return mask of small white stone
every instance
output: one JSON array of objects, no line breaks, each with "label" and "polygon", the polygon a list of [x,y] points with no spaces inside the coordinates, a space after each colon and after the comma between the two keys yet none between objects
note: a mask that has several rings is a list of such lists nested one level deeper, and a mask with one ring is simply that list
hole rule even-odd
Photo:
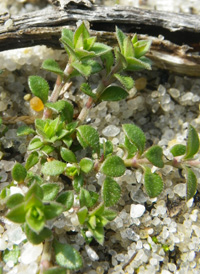
[{"label": "small white stone", "polygon": [[171,272],[167,270],[162,270],[161,274],[171,274]]},{"label": "small white stone", "polygon": [[175,184],[174,191],[175,193],[181,197],[185,197],[186,195],[186,184],[181,183],[176,185]]},{"label": "small white stone", "polygon": [[192,262],[194,260],[195,256],[195,252],[193,251],[191,251],[188,256],[188,261]]},{"label": "small white stone", "polygon": [[93,235],[90,231],[86,231],[85,235],[87,235],[85,236],[89,238],[93,236]]},{"label": "small white stone", "polygon": [[138,205],[133,204],[131,205],[130,216],[133,218],[138,218],[142,216],[143,215],[145,211],[145,207],[143,205],[137,204]]},{"label": "small white stone", "polygon": [[17,194],[18,193],[23,195],[23,193],[21,189],[19,187],[11,186],[10,189],[10,195]]},{"label": "small white stone", "polygon": [[42,243],[38,245],[32,245],[31,243],[27,242],[22,248],[20,259],[20,260],[23,264],[27,265],[37,260],[37,259],[41,254],[43,249],[43,245]]},{"label": "small white stone", "polygon": [[77,214],[76,216],[75,214],[73,217],[72,215],[71,221],[74,226],[79,226],[80,224],[78,218]]},{"label": "small white stone", "polygon": [[153,258],[150,259],[150,264],[153,265],[153,266],[158,264],[158,263],[157,259]]},{"label": "small white stone", "polygon": [[11,27],[13,26],[13,20],[11,19],[9,19],[5,21],[4,25],[7,30]]},{"label": "small white stone", "polygon": [[14,244],[18,245],[20,243],[24,240],[26,239],[26,235],[25,234],[22,230],[20,226],[18,226],[12,225],[12,226],[7,232],[10,243],[11,241]]},{"label": "small white stone", "polygon": [[85,248],[88,255],[91,260],[94,261],[99,260],[99,256],[98,255],[94,250],[95,249],[93,249],[88,245],[86,245]]},{"label": "small white stone", "polygon": [[114,137],[120,133],[120,129],[114,125],[110,125],[106,127],[105,127],[102,132],[103,135],[107,137]]},{"label": "small white stone", "polygon": [[4,239],[0,238],[0,250],[2,250],[2,251],[6,249],[7,247],[7,243]]}]

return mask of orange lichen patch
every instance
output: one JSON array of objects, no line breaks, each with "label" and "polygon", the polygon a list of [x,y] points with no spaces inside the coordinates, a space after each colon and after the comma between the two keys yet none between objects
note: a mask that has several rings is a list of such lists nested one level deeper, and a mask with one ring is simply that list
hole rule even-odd
[{"label": "orange lichen patch", "polygon": [[35,111],[39,112],[43,110],[44,109],[44,105],[41,99],[40,98],[35,96],[36,97],[33,97],[30,101],[30,107]]}]

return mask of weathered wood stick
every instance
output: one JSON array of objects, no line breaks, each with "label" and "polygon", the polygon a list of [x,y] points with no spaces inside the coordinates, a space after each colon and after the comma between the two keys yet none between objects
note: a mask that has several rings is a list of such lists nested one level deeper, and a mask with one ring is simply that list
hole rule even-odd
[{"label": "weathered wood stick", "polygon": [[[90,22],[92,35],[97,35],[100,41],[116,44],[116,40],[113,33],[116,25],[122,29],[125,33],[138,33],[140,38],[152,39],[152,44],[151,51],[149,55],[158,67],[193,76],[200,76],[200,56],[191,52],[200,52],[200,17],[196,15],[179,14],[169,13],[139,9],[131,7],[119,7],[121,6],[110,7],[92,6],[90,9],[85,7],[81,9],[73,5],[66,9],[59,7],[49,7],[45,9],[20,16],[11,16],[8,14],[0,14],[0,51],[38,45],[45,45],[55,48],[60,48],[59,40],[61,29],[65,27],[75,28],[77,20],[86,20]],[[4,24],[8,19],[12,19],[12,25],[7,29]],[[158,37],[161,33],[164,39]]]}]

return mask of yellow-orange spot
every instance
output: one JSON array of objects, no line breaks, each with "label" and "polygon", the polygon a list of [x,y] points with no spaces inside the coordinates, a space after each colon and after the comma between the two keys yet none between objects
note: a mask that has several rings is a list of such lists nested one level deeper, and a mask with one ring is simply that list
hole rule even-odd
[{"label": "yellow-orange spot", "polygon": [[33,110],[38,112],[43,110],[44,109],[44,105],[42,101],[39,97],[33,97],[30,101],[30,106]]},{"label": "yellow-orange spot", "polygon": [[139,91],[145,89],[145,88],[147,84],[147,79],[143,77],[140,77],[142,78],[137,78],[139,79],[135,80],[135,88]]},{"label": "yellow-orange spot", "polygon": [[25,102],[26,101],[29,101],[31,98],[31,94],[26,94],[24,97]]}]

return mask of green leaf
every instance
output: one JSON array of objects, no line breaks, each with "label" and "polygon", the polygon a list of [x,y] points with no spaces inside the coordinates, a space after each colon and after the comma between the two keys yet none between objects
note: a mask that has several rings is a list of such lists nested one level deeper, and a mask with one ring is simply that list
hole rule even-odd
[{"label": "green leaf", "polygon": [[89,65],[91,68],[91,73],[89,74],[94,74],[100,72],[102,70],[102,66],[99,64],[100,63],[96,61],[91,59],[87,59],[89,60],[84,60],[81,62],[85,65]]},{"label": "green leaf", "polygon": [[27,237],[28,241],[35,245],[37,245],[44,241],[47,238],[51,237],[52,233],[51,230],[45,227],[38,233],[37,233],[30,229],[30,228],[26,223],[25,226],[25,233]]},{"label": "green leaf", "polygon": [[87,83],[83,83],[82,85],[81,83],[80,89],[82,92],[95,99],[96,97],[97,96],[93,93],[91,88],[89,84]]},{"label": "green leaf", "polygon": [[144,174],[144,184],[146,191],[150,198],[152,198],[156,197],[162,192],[163,188],[163,182],[160,176],[156,173],[152,173],[150,169],[151,168],[146,168],[146,170]]},{"label": "green leaf", "polygon": [[[76,48],[75,51],[77,58],[75,59],[78,59],[80,61],[84,61],[88,59],[88,58],[92,58],[95,57],[95,53],[93,52],[91,52],[87,50],[85,50],[81,48]],[[83,42],[80,38],[80,43],[81,43]]]},{"label": "green leaf", "polygon": [[49,203],[44,205],[44,213],[45,217],[47,220],[52,219],[58,216],[64,211],[64,207],[59,203],[55,202],[49,202]]},{"label": "green leaf", "polygon": [[17,136],[23,136],[31,134],[33,134],[36,132],[34,130],[26,125],[22,125],[24,126],[20,126],[17,130]]},{"label": "green leaf", "polygon": [[193,126],[189,125],[188,134],[188,138],[186,148],[186,154],[184,158],[184,159],[188,159],[193,157],[199,150],[199,137],[197,132]]},{"label": "green leaf", "polygon": [[120,187],[116,181],[109,177],[107,177],[104,182],[103,185],[102,190],[102,194],[105,206],[108,207],[115,205],[118,201],[120,199],[121,191]]},{"label": "green leaf", "polygon": [[103,202],[101,203],[95,208],[91,211],[90,210],[89,216],[93,216],[94,215],[100,217],[101,217],[104,211],[105,207]]},{"label": "green leaf", "polygon": [[111,155],[113,152],[113,145],[111,141],[109,140],[103,143],[104,158],[106,158],[106,157]]},{"label": "green leaf", "polygon": [[62,30],[61,39],[64,39],[65,43],[67,44],[72,48],[74,48],[73,41],[73,35],[74,35],[72,31],[70,29],[64,28]]},{"label": "green leaf", "polygon": [[125,99],[128,95],[128,93],[122,88],[118,86],[110,85],[112,86],[107,87],[100,96],[99,99],[99,100],[108,101],[119,101]]},{"label": "green leaf", "polygon": [[66,192],[62,192],[57,198],[56,200],[59,204],[60,203],[65,206],[65,210],[68,210],[73,206],[74,202],[74,195],[73,191],[64,191]]},{"label": "green leaf", "polygon": [[29,144],[27,149],[30,150],[34,150],[39,148],[43,146],[43,143],[40,138],[35,137],[35,138],[32,139]]},{"label": "green leaf", "polygon": [[141,40],[135,43],[134,44],[135,57],[138,58],[139,58],[144,55],[148,52],[151,46],[151,41],[143,40]]},{"label": "green leaf", "polygon": [[25,196],[25,201],[27,201],[33,194],[37,197],[42,200],[43,198],[43,191],[42,189],[36,181],[35,183],[31,185],[31,186],[27,192]]},{"label": "green leaf", "polygon": [[123,42],[123,55],[126,57],[134,57],[134,48],[132,43],[130,37],[126,37]]},{"label": "green leaf", "polygon": [[87,77],[91,74],[92,70],[92,67],[90,65],[82,63],[78,61],[76,61],[71,64],[73,68],[77,70],[80,74],[86,77]]},{"label": "green leaf", "polygon": [[60,153],[63,160],[70,163],[76,163],[77,161],[75,154],[70,150],[64,147],[61,147],[60,149]]},{"label": "green leaf", "polygon": [[7,199],[8,198],[10,194],[10,190],[9,187],[5,187],[1,190],[0,195],[0,200],[2,200],[2,201]]},{"label": "green leaf", "polygon": [[135,33],[132,38],[131,40],[133,44],[133,45],[138,42],[137,34]]},{"label": "green leaf", "polygon": [[73,177],[77,174],[79,173],[79,168],[77,166],[73,165],[68,167],[67,167],[66,171],[65,171],[67,176],[69,177]]},{"label": "green leaf", "polygon": [[84,182],[83,174],[81,173],[74,176],[73,184],[74,190],[78,193],[80,192],[80,188],[83,186]]},{"label": "green leaf", "polygon": [[163,151],[161,147],[157,145],[150,147],[145,154],[145,156],[153,165],[157,167],[162,168],[164,167],[164,163],[162,158],[163,156]]},{"label": "green leaf", "polygon": [[76,45],[74,42],[75,46],[75,51],[81,49],[82,50],[84,46],[84,43],[83,34],[81,33],[78,39]]},{"label": "green leaf", "polygon": [[29,208],[26,214],[26,222],[31,229],[32,230],[37,233],[39,233],[44,228],[45,222],[44,214],[40,207],[33,206]]},{"label": "green leaf", "polygon": [[74,121],[76,122],[72,122],[66,125],[66,129],[71,133],[73,133],[77,127],[79,123],[78,121]]},{"label": "green leaf", "polygon": [[61,69],[59,65],[55,60],[51,59],[46,59],[42,64],[42,68],[46,70],[54,73],[59,75],[63,77],[64,75],[64,73],[62,69]]},{"label": "green leaf", "polygon": [[94,164],[92,160],[88,158],[82,158],[79,164],[80,164],[80,166],[81,170],[85,173],[89,173],[93,168]]},{"label": "green leaf", "polygon": [[[31,208],[36,207],[42,210],[43,210],[44,205],[43,205],[42,201],[38,195],[37,195],[38,193],[35,194],[34,192],[29,198],[29,194],[27,193],[25,197],[25,208],[26,212]],[[29,191],[30,193],[32,192],[30,191]],[[27,199],[28,198],[30,199]]]},{"label": "green leaf", "polygon": [[122,53],[123,53],[123,49],[124,41],[126,37],[126,36],[117,26],[116,28],[116,35],[119,46]]},{"label": "green leaf", "polygon": [[96,229],[92,229],[89,225],[89,229],[92,233],[95,239],[99,244],[103,245],[104,241],[104,229],[102,224],[100,223],[94,228]]},{"label": "green leaf", "polygon": [[95,205],[97,202],[99,198],[99,194],[95,192],[91,191],[89,191],[91,199],[91,202],[92,206],[91,207]]},{"label": "green leaf", "polygon": [[29,186],[35,183],[36,181],[39,185],[43,184],[43,182],[42,178],[38,175],[34,174],[33,172],[29,171],[27,174],[26,181],[28,182],[28,186]]},{"label": "green leaf", "polygon": [[12,176],[13,180],[17,181],[19,183],[25,182],[24,181],[26,177],[27,173],[27,172],[25,167],[19,163],[16,163],[13,168],[11,174],[12,172]]},{"label": "green leaf", "polygon": [[46,155],[48,155],[56,149],[52,146],[50,145],[45,145],[39,150],[42,152]]},{"label": "green leaf", "polygon": [[92,46],[93,46],[96,41],[96,38],[98,37],[88,37],[90,38],[86,38],[84,41],[84,49],[89,50],[90,50]]},{"label": "green leaf", "polygon": [[195,194],[197,189],[197,179],[195,174],[194,173],[190,168],[186,167],[187,175],[187,200],[191,199]]},{"label": "green leaf", "polygon": [[74,110],[72,104],[67,101],[61,100],[58,101],[53,103],[53,102],[46,103],[45,106],[51,109],[57,113],[61,115],[61,120],[64,121],[68,121],[66,122],[71,123],[73,118],[73,112]]},{"label": "green leaf", "polygon": [[126,90],[129,90],[133,88],[134,84],[134,82],[132,78],[131,77],[125,76],[118,74],[114,74],[114,77],[124,86]]},{"label": "green leaf", "polygon": [[101,167],[100,171],[104,174],[111,177],[119,177],[123,175],[126,169],[126,168],[122,159],[118,156],[110,156],[106,158],[106,159],[103,163]]},{"label": "green leaf", "polygon": [[151,70],[151,66],[149,62],[144,62],[148,60],[142,57],[139,59],[132,57],[128,57],[126,58],[127,62],[128,66],[127,65],[127,70],[131,71],[135,71],[143,69]]},{"label": "green leaf", "polygon": [[94,52],[95,52],[96,56],[100,56],[112,50],[112,47],[106,45],[102,43],[96,42],[91,48],[90,50]]},{"label": "green leaf", "polygon": [[46,270],[43,271],[43,274],[66,274],[66,268],[58,267],[54,267],[50,268]]},{"label": "green leaf", "polygon": [[125,134],[131,143],[132,143],[138,148],[140,155],[144,152],[145,142],[146,144],[146,138],[143,132],[140,128],[133,124],[124,124],[122,127],[123,130]]},{"label": "green leaf", "polygon": [[128,157],[127,157],[128,159],[133,157],[136,153],[138,149],[137,149],[136,145],[135,145],[129,141],[128,137],[125,135],[125,138],[124,145],[128,152]]},{"label": "green leaf", "polygon": [[46,175],[52,176],[56,176],[61,174],[65,171],[66,167],[66,163],[60,162],[62,161],[54,160],[50,162],[46,162],[42,167],[41,172]]},{"label": "green leaf", "polygon": [[103,64],[104,64],[104,65],[106,69],[107,75],[109,74],[113,65],[114,61],[114,57],[112,51],[108,51],[108,52],[100,56]]},{"label": "green leaf", "polygon": [[88,39],[90,36],[88,29],[86,27],[84,22],[82,22],[82,23],[76,30],[74,34],[74,42],[75,48],[82,47],[84,46],[82,45],[80,45],[80,37],[82,37],[83,41],[86,39]]},{"label": "green leaf", "polygon": [[11,209],[12,208],[13,208],[21,203],[25,202],[24,201],[24,196],[22,194],[18,193],[11,195],[8,199],[6,203],[7,208]]},{"label": "green leaf", "polygon": [[93,216],[90,216],[88,222],[89,226],[93,229],[95,229],[97,224],[97,219],[95,215],[91,215]]},{"label": "green leaf", "polygon": [[80,207],[82,207],[87,206],[85,207],[89,208],[93,206],[93,202],[91,197],[90,192],[85,189],[81,188],[80,193],[79,199],[80,201]]},{"label": "green leaf", "polygon": [[42,185],[41,186],[41,187],[43,191],[44,196],[43,197],[43,201],[51,201],[55,199],[59,191],[59,185],[55,183],[46,183]]},{"label": "green leaf", "polygon": [[78,219],[80,224],[83,225],[86,219],[88,214],[88,210],[86,206],[85,206],[81,208],[80,208],[78,212],[77,213]]},{"label": "green leaf", "polygon": [[172,147],[170,151],[174,157],[184,155],[186,152],[186,146],[181,144],[176,144],[178,145],[175,145]]},{"label": "green leaf", "polygon": [[124,56],[120,52],[118,48],[115,48],[114,52],[115,54],[116,62],[118,66],[118,71],[123,70],[125,70],[127,67],[127,62]]},{"label": "green leaf", "polygon": [[104,211],[102,215],[102,216],[108,220],[109,221],[111,221],[115,219],[118,214],[118,213],[112,210],[108,209],[104,209]]},{"label": "green leaf", "polygon": [[13,249],[7,249],[3,251],[3,260],[5,263],[12,262],[13,264],[17,264],[19,256],[20,256],[20,249],[17,245],[13,245]]},{"label": "green leaf", "polygon": [[79,252],[68,244],[64,244],[57,242],[59,241],[54,240],[53,242],[53,246],[55,253],[56,262],[61,266],[66,268],[70,270],[77,270],[81,268],[83,264],[82,259]]},{"label": "green leaf", "polygon": [[69,40],[67,39],[65,38],[67,37],[61,37],[60,42],[61,40],[62,45],[63,44],[66,51],[70,58],[71,56],[72,60],[76,60],[79,59],[74,50],[74,45],[70,46],[69,44]]},{"label": "green leaf", "polygon": [[26,215],[25,207],[25,203],[20,203],[20,204],[13,208],[6,214],[6,218],[12,221],[12,222],[19,223],[24,223],[25,221],[25,213]]},{"label": "green leaf", "polygon": [[28,170],[32,167],[39,162],[39,157],[38,152],[34,151],[36,152],[32,152],[28,157],[26,161],[25,167],[27,171]]},{"label": "green leaf", "polygon": [[99,154],[100,150],[99,135],[97,131],[92,127],[88,125],[82,125],[77,128],[77,138],[82,147],[85,148],[89,146],[90,147],[97,153]]},{"label": "green leaf", "polygon": [[33,94],[41,99],[43,103],[47,103],[46,102],[48,99],[49,86],[46,80],[39,76],[29,76],[28,80],[28,84],[30,89]]}]

